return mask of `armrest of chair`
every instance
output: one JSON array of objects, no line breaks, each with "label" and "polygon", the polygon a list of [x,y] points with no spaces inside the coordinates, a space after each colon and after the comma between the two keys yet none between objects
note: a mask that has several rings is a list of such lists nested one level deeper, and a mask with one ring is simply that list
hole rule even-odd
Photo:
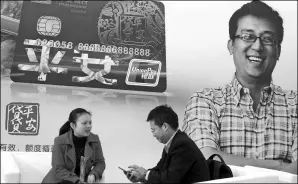
[{"label": "armrest of chair", "polygon": [[246,175],[245,168],[240,166],[228,165],[231,169],[233,174],[233,177],[243,176]]},{"label": "armrest of chair", "polygon": [[274,174],[279,177],[279,182],[292,183],[297,183],[297,179],[298,179],[297,175],[281,171],[274,170],[265,168],[256,167],[247,165],[248,166],[244,166],[244,168],[248,171],[252,173],[256,172],[261,173],[269,173]]},{"label": "armrest of chair", "polygon": [[13,157],[12,153],[10,152],[1,151],[1,183],[19,183],[20,181],[20,170],[18,166]]},{"label": "armrest of chair", "polygon": [[202,183],[278,183],[278,176],[274,175],[276,174],[271,174],[267,173],[266,174],[258,175],[248,175],[235,177],[222,179],[213,180],[202,182],[197,183],[197,184]]}]

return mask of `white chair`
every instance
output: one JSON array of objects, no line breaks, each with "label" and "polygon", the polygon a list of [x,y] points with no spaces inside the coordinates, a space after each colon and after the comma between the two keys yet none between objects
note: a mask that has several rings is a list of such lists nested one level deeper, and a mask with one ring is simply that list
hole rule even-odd
[{"label": "white chair", "polygon": [[19,183],[20,179],[20,175],[21,173],[19,168],[14,159],[14,158],[10,152],[7,152],[1,151],[1,183]]},{"label": "white chair", "polygon": [[41,183],[41,182],[44,177],[49,171],[51,168],[51,153],[41,152],[12,152],[15,161],[18,166],[21,173],[20,174],[20,178],[19,183]]},{"label": "white chair", "polygon": [[285,172],[269,169],[257,167],[251,166],[245,166],[244,169],[248,171],[251,171],[251,173],[259,172],[264,173],[270,173],[275,175],[278,176],[278,179],[280,183],[297,183],[297,175]]},{"label": "white chair", "polygon": [[[52,154],[47,152],[5,152],[1,151],[1,183],[41,183],[44,178],[51,168],[51,160]],[[104,182],[104,175],[101,180],[96,182]]]},{"label": "white chair", "polygon": [[[1,183],[41,183],[42,180],[51,168],[51,158],[52,154],[48,152],[5,152],[1,151]],[[234,177],[230,178],[214,180],[205,182],[198,182],[201,183],[282,183],[297,183],[297,175],[295,175],[278,171],[255,167],[249,166],[242,167],[230,165]],[[116,177],[120,180],[124,179],[123,183],[128,181],[121,171],[117,167],[110,163],[111,167],[106,170],[108,178],[103,177],[100,181],[96,181],[102,183],[107,182],[111,182]],[[110,165],[107,163],[108,167]]]}]

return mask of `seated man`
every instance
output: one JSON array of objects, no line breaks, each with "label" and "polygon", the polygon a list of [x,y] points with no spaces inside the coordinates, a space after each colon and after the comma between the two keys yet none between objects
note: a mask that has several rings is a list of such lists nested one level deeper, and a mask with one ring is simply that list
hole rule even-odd
[{"label": "seated man", "polygon": [[228,164],[241,166],[248,165],[284,171],[297,174],[297,91],[284,90],[280,87],[273,84],[272,79],[272,73],[279,58],[281,50],[281,45],[283,38],[283,20],[280,15],[265,3],[258,1],[253,1],[244,5],[233,14],[229,22],[229,29],[230,39],[228,42],[228,51],[232,55],[236,68],[236,73],[231,83],[223,87],[216,89],[205,89],[194,94],[190,99],[186,108],[184,122],[182,128],[201,150],[206,158],[215,153],[220,154],[226,162]]},{"label": "seated man", "polygon": [[191,139],[183,132],[178,129],[178,116],[171,108],[165,105],[163,105],[155,108],[150,112],[147,118],[147,122],[149,122],[153,135],[157,140],[165,145],[162,155],[162,158],[154,168],[147,170],[136,165],[129,166],[130,170],[129,174],[126,176],[133,182],[137,182],[141,181],[147,183],[178,183],[189,184],[191,183],[209,180],[210,175],[206,161],[202,153]]}]

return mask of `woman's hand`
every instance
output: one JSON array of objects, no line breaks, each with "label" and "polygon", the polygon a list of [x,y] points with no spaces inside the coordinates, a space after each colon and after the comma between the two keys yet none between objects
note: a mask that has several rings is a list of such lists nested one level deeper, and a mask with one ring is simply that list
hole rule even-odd
[{"label": "woman's hand", "polygon": [[94,174],[90,174],[89,176],[88,174],[87,183],[94,183],[95,182],[95,178]]}]

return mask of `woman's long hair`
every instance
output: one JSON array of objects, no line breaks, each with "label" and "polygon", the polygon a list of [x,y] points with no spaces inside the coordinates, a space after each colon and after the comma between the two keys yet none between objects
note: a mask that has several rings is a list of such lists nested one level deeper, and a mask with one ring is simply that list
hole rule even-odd
[{"label": "woman's long hair", "polygon": [[69,132],[67,131],[71,130],[70,122],[71,123],[72,123],[76,124],[77,118],[82,114],[86,113],[90,115],[92,114],[88,111],[82,108],[77,108],[73,110],[69,115],[68,121],[64,123],[64,126],[63,124],[59,131],[59,136],[63,134]]}]

